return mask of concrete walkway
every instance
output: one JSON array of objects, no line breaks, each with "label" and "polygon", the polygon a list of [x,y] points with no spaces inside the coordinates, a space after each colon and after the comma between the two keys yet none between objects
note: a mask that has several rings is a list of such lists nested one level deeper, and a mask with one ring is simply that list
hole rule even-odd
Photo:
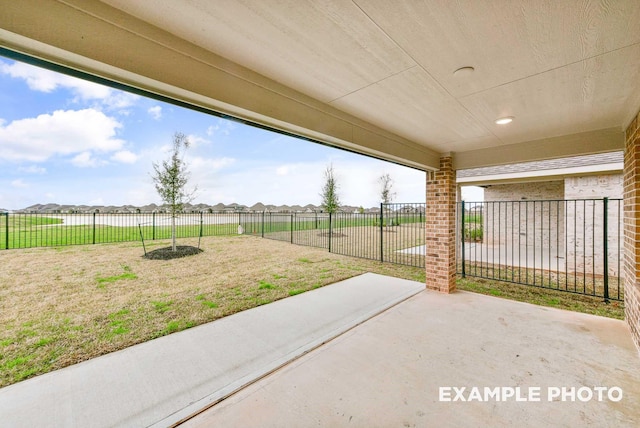
[{"label": "concrete walkway", "polygon": [[424,289],[424,284],[372,274],[365,274],[354,278],[230,316],[214,322],[161,338],[0,389],[0,425],[10,427],[48,427],[169,426],[218,401],[243,387]]},{"label": "concrete walkway", "polygon": [[186,427],[462,427],[640,427],[640,358],[624,321],[537,306],[466,292],[445,295],[425,290],[244,389],[185,423]]}]

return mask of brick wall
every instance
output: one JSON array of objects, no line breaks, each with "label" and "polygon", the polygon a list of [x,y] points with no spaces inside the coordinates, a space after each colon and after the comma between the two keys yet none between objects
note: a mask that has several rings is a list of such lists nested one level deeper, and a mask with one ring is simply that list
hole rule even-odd
[{"label": "brick wall", "polygon": [[[564,184],[562,180],[556,181],[493,185],[485,189],[484,198],[487,203],[485,207],[484,226],[484,242],[489,245],[502,244],[517,242],[524,246],[532,247],[536,245],[544,248],[557,247],[557,243],[564,240],[564,205],[556,201],[564,199]],[[527,202],[541,200],[554,200],[554,202],[542,203]],[[562,253],[564,247],[557,252]]]},{"label": "brick wall", "polygon": [[624,162],[624,252],[625,266],[624,295],[626,320],[630,328],[636,346],[640,349],[640,285],[638,281],[640,266],[640,111],[626,130],[626,140]]},{"label": "brick wall", "polygon": [[569,203],[566,215],[566,245],[567,251],[566,258],[568,271],[573,271],[602,274],[604,269],[603,238],[603,213],[604,205],[602,201],[591,201],[586,199],[600,199],[605,197],[613,199],[608,203],[607,215],[608,221],[607,239],[608,245],[607,257],[608,261],[608,272],[610,277],[615,277],[623,274],[621,267],[620,254],[622,247],[623,230],[620,218],[623,214],[622,203],[614,199],[621,199],[623,195],[623,174],[609,174],[596,176],[574,177],[565,179],[565,199],[575,199],[579,201]]},{"label": "brick wall", "polygon": [[425,257],[426,283],[426,288],[448,293],[455,290],[456,271],[455,266],[455,227],[456,175],[452,165],[452,158],[447,156],[440,159],[440,170],[433,172],[427,172],[426,219],[426,253]]}]

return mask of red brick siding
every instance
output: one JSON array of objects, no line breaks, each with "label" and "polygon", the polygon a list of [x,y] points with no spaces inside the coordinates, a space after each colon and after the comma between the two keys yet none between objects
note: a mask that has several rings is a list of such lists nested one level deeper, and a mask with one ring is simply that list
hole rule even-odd
[{"label": "red brick siding", "polygon": [[440,170],[427,173],[426,218],[426,288],[448,293],[455,291],[456,270],[455,265],[455,219],[456,197],[456,175],[453,169],[451,157],[441,157],[440,162]]},{"label": "red brick siding", "polygon": [[625,267],[624,290],[625,312],[626,320],[630,328],[636,346],[640,351],[640,286],[639,282],[640,260],[640,111],[626,130],[626,143],[624,159],[624,251]]}]

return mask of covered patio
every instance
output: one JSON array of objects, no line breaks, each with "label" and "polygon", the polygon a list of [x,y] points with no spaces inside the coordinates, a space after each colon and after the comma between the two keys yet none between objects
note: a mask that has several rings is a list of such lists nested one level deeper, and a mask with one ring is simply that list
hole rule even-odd
[{"label": "covered patio", "polygon": [[[213,417],[240,422],[242,405],[253,401],[259,419],[245,421],[289,425],[313,423],[347,425],[351,416],[361,425],[427,425],[433,419],[440,425],[529,423],[631,425],[638,412],[637,370],[640,339],[640,3],[635,0],[510,1],[449,2],[445,1],[236,1],[0,0],[0,55],[42,66],[235,120],[423,170],[426,176],[426,288],[443,294],[425,291],[284,369],[248,395],[229,400]],[[458,197],[455,170],[624,150],[624,323],[454,292],[456,276],[455,208]],[[621,402],[439,403],[434,387],[447,386],[500,386],[573,387],[620,386],[626,395]],[[561,412],[558,420],[546,419],[550,409]],[[290,394],[291,400],[268,401],[274,396]]]},{"label": "covered patio", "polygon": [[537,306],[465,292],[448,295],[427,290],[418,282],[371,274],[366,274],[233,315],[204,325],[166,336],[0,389],[0,413],[4,425],[15,427],[54,426],[132,426],[260,427],[353,426],[359,427],[418,426],[586,426],[636,427],[640,410],[640,373],[637,369],[637,353],[624,321]]}]

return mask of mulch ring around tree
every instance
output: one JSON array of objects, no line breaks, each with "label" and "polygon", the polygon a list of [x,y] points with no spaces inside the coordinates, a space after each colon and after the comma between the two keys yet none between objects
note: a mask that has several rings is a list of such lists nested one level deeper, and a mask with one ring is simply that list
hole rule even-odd
[{"label": "mulch ring around tree", "polygon": [[198,254],[204,251],[194,246],[176,246],[176,252],[172,251],[172,247],[170,246],[168,247],[160,248],[146,253],[143,257],[154,260],[167,260],[185,257]]}]

